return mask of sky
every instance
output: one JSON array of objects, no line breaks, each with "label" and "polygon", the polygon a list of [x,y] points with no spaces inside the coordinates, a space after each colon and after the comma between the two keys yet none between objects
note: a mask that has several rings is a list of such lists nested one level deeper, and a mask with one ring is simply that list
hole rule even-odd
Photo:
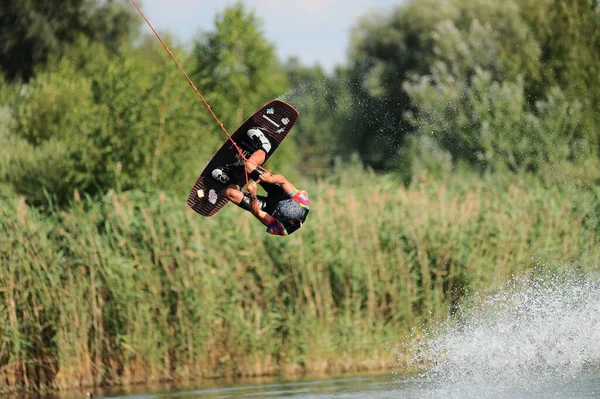
[{"label": "sky", "polygon": [[[386,14],[403,0],[302,0],[298,1],[272,0],[242,0],[248,10],[252,10],[261,23],[264,36],[276,46],[278,55],[283,62],[291,56],[297,56],[303,65],[313,66],[317,63],[330,72],[338,65],[346,64],[351,27],[355,25],[360,17],[371,12]],[[188,43],[202,32],[214,30],[214,21],[216,14],[222,12],[227,5],[235,4],[238,0],[137,0],[138,5],[161,36],[170,33],[184,43]],[[149,29],[145,24],[143,29]]]}]

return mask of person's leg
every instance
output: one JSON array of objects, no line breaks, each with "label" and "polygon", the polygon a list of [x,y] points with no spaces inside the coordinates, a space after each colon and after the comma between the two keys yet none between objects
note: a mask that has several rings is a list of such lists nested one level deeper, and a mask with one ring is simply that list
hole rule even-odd
[{"label": "person's leg", "polygon": [[266,155],[265,150],[259,149],[250,156],[245,163],[246,172],[251,179],[258,180],[258,175],[262,174],[262,166],[266,159]]},{"label": "person's leg", "polygon": [[[264,171],[261,167],[264,163],[266,159],[266,153],[260,149],[256,151],[244,162],[245,170],[248,175],[251,179],[258,180],[258,176]],[[224,184],[228,184],[230,181],[230,175],[233,165],[235,168],[235,164],[227,165],[215,168],[212,172],[212,177],[218,181]],[[229,186],[228,189],[229,192]]]},{"label": "person's leg", "polygon": [[258,180],[258,178],[263,171],[262,166],[266,160],[267,156],[270,152],[272,148],[271,142],[270,142],[262,128],[255,127],[248,130],[247,134],[253,144],[253,153],[247,160],[245,164],[246,168],[246,173],[254,180]]},{"label": "person's leg", "polygon": [[242,202],[244,195],[243,193],[237,185],[233,184],[232,184],[227,187],[226,191],[226,195],[230,201],[237,205],[238,205]]},{"label": "person's leg", "polygon": [[[250,202],[250,197],[240,190],[239,186],[233,184],[228,186],[226,190],[226,194],[229,200],[236,205],[244,210],[251,211]],[[262,196],[257,196],[259,203],[259,208],[264,210],[266,203],[266,198]]]},{"label": "person's leg", "polygon": [[[263,132],[258,128],[250,128],[247,133],[252,142],[249,149],[252,153],[250,157],[244,162],[246,172],[251,179],[258,180],[259,175],[263,172],[262,166],[266,160],[268,154],[271,150],[271,143]],[[215,168],[212,172],[212,177],[223,184],[228,184],[230,180],[232,169],[242,164],[242,159],[238,157],[236,161],[230,164]]]}]

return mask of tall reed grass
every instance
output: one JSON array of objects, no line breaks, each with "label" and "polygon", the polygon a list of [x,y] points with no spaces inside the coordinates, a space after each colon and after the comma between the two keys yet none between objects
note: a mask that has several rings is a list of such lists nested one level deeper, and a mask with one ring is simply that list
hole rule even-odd
[{"label": "tall reed grass", "polygon": [[544,264],[592,270],[600,258],[598,218],[600,203],[596,192],[547,188],[533,181],[502,181],[463,179],[445,182],[422,179],[406,188],[388,177],[350,170],[304,188],[310,193],[312,211],[300,232],[285,238],[269,236],[252,216],[231,205],[212,218],[202,218],[185,207],[185,196],[137,193],[107,194],[102,200],[75,200],[69,210],[52,209],[42,213],[15,196],[0,201],[0,390],[66,388],[105,384],[141,383],[161,380],[304,373],[328,373],[389,367],[396,356],[386,348],[400,341],[410,344],[409,331],[437,315],[446,315],[466,290],[497,286],[513,274]]}]

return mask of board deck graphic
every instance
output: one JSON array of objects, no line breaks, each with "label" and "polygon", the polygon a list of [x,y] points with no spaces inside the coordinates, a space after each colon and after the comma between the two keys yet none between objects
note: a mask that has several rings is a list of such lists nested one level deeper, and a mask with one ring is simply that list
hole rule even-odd
[{"label": "board deck graphic", "polygon": [[[212,176],[212,172],[216,167],[232,164],[236,161],[237,150],[228,138],[206,166],[196,181],[189,195],[187,202],[188,206],[201,215],[209,217],[213,215],[225,206],[229,201],[225,194],[227,186],[215,180]],[[285,138],[297,120],[299,113],[293,106],[277,98],[263,106],[243,123],[231,136],[232,140],[242,149],[247,148],[248,139],[247,132],[251,127],[261,127],[271,143],[271,150],[267,157],[271,156]],[[246,183],[243,166],[238,166],[230,183],[237,184],[241,187]]]}]

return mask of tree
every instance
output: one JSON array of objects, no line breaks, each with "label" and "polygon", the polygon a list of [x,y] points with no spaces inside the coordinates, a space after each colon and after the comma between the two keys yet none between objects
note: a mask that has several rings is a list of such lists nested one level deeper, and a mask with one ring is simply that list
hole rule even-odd
[{"label": "tree", "polygon": [[292,90],[283,97],[302,110],[302,116],[298,120],[294,129],[294,139],[300,156],[299,167],[304,173],[316,176],[323,176],[332,165],[335,158],[343,154],[344,145],[339,140],[348,123],[349,114],[352,109],[345,70],[341,69],[336,70],[333,76],[327,75],[319,66],[309,67],[302,66],[297,58],[290,58],[284,66]]},{"label": "tree", "polygon": [[78,36],[82,35],[93,41],[101,42],[114,51],[119,49],[121,44],[134,32],[137,25],[132,9],[120,1],[78,0],[49,0],[36,2],[29,0],[6,0],[0,8],[0,68],[11,82],[19,78],[28,82],[37,67],[45,65],[50,58],[60,59],[66,47],[74,43]]},{"label": "tree", "polygon": [[[203,93],[217,115],[231,134],[241,123],[261,106],[285,92],[288,86],[282,68],[277,59],[274,45],[267,40],[261,30],[259,22],[254,13],[246,10],[241,2],[224,9],[215,19],[215,30],[207,33],[196,40],[194,54],[196,62],[196,68],[193,74],[194,81]],[[292,140],[286,140],[281,146],[270,162],[270,167],[278,168],[286,164],[293,164],[296,157]],[[221,134],[218,125],[213,123],[210,132]]]},{"label": "tree", "polygon": [[[185,192],[197,176],[199,159],[207,159],[217,145],[215,138],[206,132],[208,116],[167,53],[154,42],[134,48],[121,49],[124,56],[112,57],[102,44],[79,41],[56,66],[36,75],[20,94],[13,107],[15,120],[12,135],[20,139],[18,147],[20,151],[9,154],[8,171],[3,177],[32,203],[45,203],[44,188],[63,204],[72,198],[74,191],[90,195],[103,194],[109,190],[146,189],[177,189]],[[187,56],[179,47],[171,46],[183,61]],[[203,145],[198,148],[192,145],[202,133]]]},{"label": "tree", "polygon": [[[551,180],[562,179],[588,185],[598,178],[597,168],[592,166],[598,164],[595,126],[589,125],[589,120],[594,118],[594,112],[589,113],[589,90],[581,86],[581,81],[592,83],[594,79],[587,69],[576,66],[563,71],[545,60],[549,52],[556,52],[557,62],[578,65],[580,61],[572,62],[572,57],[560,48],[590,48],[575,40],[565,40],[572,44],[548,43],[540,35],[546,22],[553,20],[550,1],[537,4],[535,18],[526,5],[509,2],[495,3],[499,9],[486,18],[472,18],[468,26],[462,19],[443,21],[432,32],[434,47],[439,50],[427,73],[416,74],[403,85],[416,109],[405,113],[419,136],[431,138],[457,162],[465,162],[480,171],[495,170],[527,171],[539,174]],[[590,52],[582,51],[583,59],[595,58]],[[459,15],[471,14],[476,8],[472,7]],[[563,36],[578,38],[579,34],[568,33]],[[578,32],[581,28],[574,23],[570,28]],[[530,25],[525,16],[531,21],[537,21],[538,25]],[[567,171],[567,175],[561,175],[558,171]],[[486,1],[473,1],[474,5]],[[579,88],[574,96],[573,88]],[[568,81],[563,74],[571,77]]]},{"label": "tree", "polygon": [[600,84],[600,5],[597,0],[575,0],[571,1],[551,0],[538,1],[528,0],[522,5],[524,18],[532,28],[541,49],[541,80],[528,89],[528,95],[535,100],[544,96],[548,87],[559,86],[564,92],[568,99],[582,102],[587,110],[582,116],[590,139],[596,142],[600,139],[600,131],[597,127],[600,123],[600,91],[596,89]]},{"label": "tree", "polygon": [[[457,0],[441,2],[430,0],[419,0],[399,7],[388,17],[376,16],[362,19],[353,31],[351,61],[352,90],[355,104],[360,104],[354,115],[353,131],[349,131],[348,142],[357,143],[359,152],[365,162],[378,168],[391,167],[395,164],[397,151],[404,143],[405,138],[414,131],[414,127],[405,116],[408,111],[419,111],[405,89],[404,83],[414,76],[428,75],[437,62],[443,62],[450,66],[452,72],[468,80],[479,67],[491,72],[495,79],[513,79],[519,74],[525,76],[525,80],[535,79],[539,71],[539,50],[529,30],[520,17],[520,11],[515,2],[497,2],[490,0]],[[467,35],[471,40],[472,48],[458,47],[456,43],[464,43]],[[486,47],[492,41],[495,48]]]},{"label": "tree", "polygon": [[410,130],[410,125],[403,117],[403,112],[411,108],[410,99],[401,86],[411,73],[421,73],[426,71],[433,55],[433,47],[430,35],[431,28],[450,13],[445,1],[431,8],[433,1],[426,0],[399,6],[389,17],[377,14],[364,16],[352,30],[350,59],[349,84],[355,106],[352,116],[351,128],[346,131],[345,142],[350,144],[346,152],[357,151],[365,164],[381,169],[389,166],[397,150]]},{"label": "tree", "polygon": [[227,8],[215,17],[215,31],[206,34],[195,42],[195,54],[197,66],[194,74],[195,82],[206,93],[206,97],[212,100],[215,109],[219,111],[227,128],[234,128],[243,122],[243,119],[272,98],[285,91],[286,87],[285,77],[276,57],[274,45],[267,40],[260,29],[259,22],[253,12],[247,12],[241,2]]}]

